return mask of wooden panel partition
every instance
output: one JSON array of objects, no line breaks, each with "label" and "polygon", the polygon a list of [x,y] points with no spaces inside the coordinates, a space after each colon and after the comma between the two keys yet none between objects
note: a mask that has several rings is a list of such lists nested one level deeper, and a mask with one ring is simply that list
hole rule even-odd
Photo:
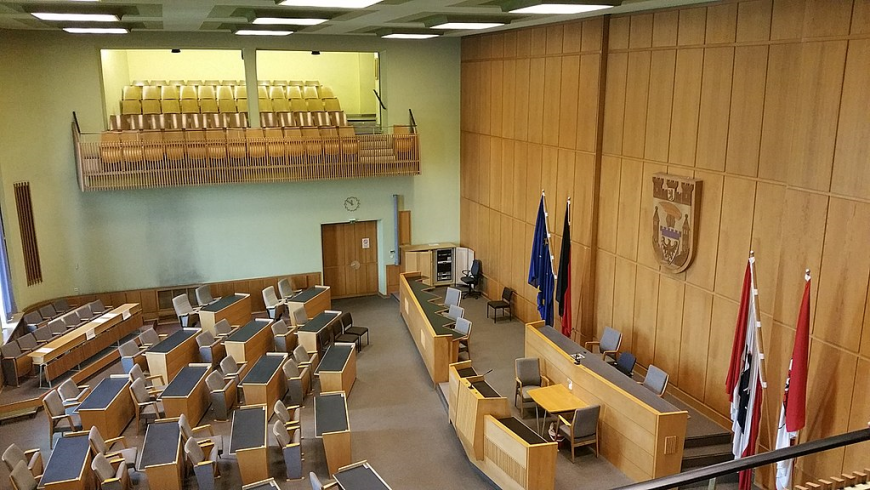
[{"label": "wooden panel partition", "polygon": [[18,182],[14,184],[14,192],[24,258],[25,270],[28,286],[42,282],[42,274],[35,228],[33,208],[29,182]]}]

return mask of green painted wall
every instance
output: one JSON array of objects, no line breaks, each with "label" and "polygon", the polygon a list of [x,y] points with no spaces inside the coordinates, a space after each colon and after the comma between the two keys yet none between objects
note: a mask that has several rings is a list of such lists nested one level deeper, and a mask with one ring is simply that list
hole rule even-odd
[{"label": "green painted wall", "polygon": [[[417,242],[459,240],[459,41],[445,38],[431,42],[400,42],[360,37],[293,36],[283,39],[244,39],[222,34],[138,34],[116,37],[82,37],[60,33],[0,32],[0,128],[0,204],[6,228],[16,298],[20,306],[55,296],[85,293],[284,274],[321,269],[320,224],[350,220],[379,220],[379,250],[382,292],[385,287],[384,265],[391,262],[393,220],[391,195],[400,194],[413,217],[412,235]],[[84,132],[102,131],[104,96],[100,79],[100,49],[168,48],[176,47],[286,49],[290,50],[379,51],[381,58],[382,92],[389,111],[385,116],[389,124],[407,124],[409,107],[414,111],[421,135],[421,176],[346,181],[90,193],[81,193],[76,180],[70,123],[75,110]],[[12,189],[14,181],[31,181],[44,283],[27,288]],[[363,206],[351,214],[342,207],[346,196],[359,196]]]}]

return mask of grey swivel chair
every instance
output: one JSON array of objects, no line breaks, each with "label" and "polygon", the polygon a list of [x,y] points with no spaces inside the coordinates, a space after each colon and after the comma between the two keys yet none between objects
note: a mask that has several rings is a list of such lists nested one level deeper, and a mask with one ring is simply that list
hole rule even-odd
[{"label": "grey swivel chair", "polygon": [[164,411],[162,402],[153,399],[145,386],[145,382],[141,379],[137,379],[132,382],[129,388],[134,404],[136,422],[137,436],[140,432],[140,420],[145,419],[147,425],[149,419],[157,420],[164,417]]},{"label": "grey swivel chair", "polygon": [[528,408],[535,408],[536,404],[528,394],[531,389],[547,386],[551,384],[550,380],[545,376],[541,374],[540,361],[538,358],[519,358],[515,360],[515,405],[520,401],[519,407],[521,412]]},{"label": "grey swivel chair", "polygon": [[444,305],[448,307],[452,305],[460,306],[462,291],[456,288],[448,287],[445,296]]},{"label": "grey swivel chair", "polygon": [[144,347],[150,347],[160,342],[161,338],[159,334],[152,328],[147,328],[137,337],[140,344]]},{"label": "grey swivel chair", "polygon": [[611,359],[614,364],[617,359],[618,352],[621,345],[622,337],[622,333],[610,327],[606,327],[599,341],[594,341],[586,342],[585,345],[586,349],[594,352],[594,348],[597,346],[603,360]]},{"label": "grey swivel chair", "polygon": [[121,361],[121,365],[125,373],[130,373],[134,365],[142,366],[147,364],[145,353],[148,348],[140,348],[133,339],[121,344],[118,349]]},{"label": "grey swivel chair", "polygon": [[195,294],[197,302],[200,307],[205,306],[216,301],[220,299],[220,297],[216,298],[212,296],[210,286],[208,285],[204,285],[199,287],[195,289]]},{"label": "grey swivel chair", "polygon": [[595,405],[574,410],[573,417],[569,420],[560,415],[559,420],[560,424],[559,431],[570,443],[572,462],[573,463],[575,459],[575,449],[582,446],[594,444],[596,457],[598,456],[598,426],[600,410],[600,405]]},{"label": "grey swivel chair", "polygon": [[123,490],[132,488],[126,465],[118,465],[117,470],[103,454],[96,454],[91,465],[99,486],[103,490]]},{"label": "grey swivel chair", "polygon": [[72,378],[68,378],[57,389],[59,395],[65,408],[78,407],[90,391],[89,385],[76,385]]},{"label": "grey swivel chair", "polygon": [[295,331],[291,331],[283,320],[276,320],[271,326],[274,338],[274,345],[277,352],[284,352],[291,354],[297,345],[298,343],[297,335]]},{"label": "grey swivel chair", "polygon": [[19,461],[9,475],[13,490],[37,490],[39,484],[40,478],[35,477],[28,468],[26,463],[22,461]]},{"label": "grey swivel chair", "polygon": [[221,340],[217,339],[208,331],[203,331],[197,335],[196,340],[198,347],[201,361],[210,363],[213,367],[226,356],[226,350],[224,345]]},{"label": "grey swivel chair", "polygon": [[464,318],[464,308],[456,305],[451,305],[446,313],[444,313],[445,316],[455,321],[458,318]]},{"label": "grey swivel chair", "polygon": [[223,452],[223,438],[218,434],[216,435],[211,425],[207,424],[195,427],[191,427],[186,414],[182,413],[178,419],[178,423],[182,436],[184,440],[193,439],[206,452],[211,456],[217,455],[218,459]]},{"label": "grey swivel chair", "polygon": [[645,378],[642,385],[660,397],[663,397],[668,384],[669,376],[666,372],[655,366],[650,364]]},{"label": "grey swivel chair", "polygon": [[177,316],[182,327],[185,328],[192,327],[198,323],[198,310],[194,309],[191,304],[187,294],[182,294],[173,298],[173,305]]},{"label": "grey swivel chair", "polygon": [[210,392],[210,397],[216,420],[225,421],[229,419],[229,416],[238,399],[237,386],[237,380],[234,378],[227,380],[217,371],[213,371],[206,377],[206,384]]},{"label": "grey swivel chair", "polygon": [[[138,448],[134,446],[130,448],[127,444],[126,438],[122,436],[104,440],[96,426],[90,428],[88,435],[89,445],[95,454],[102,454],[109,460],[123,459],[127,467],[131,468],[135,466],[137,460]],[[122,449],[114,451],[110,449],[116,444],[121,444]]]},{"label": "grey swivel chair", "polygon": [[39,448],[23,450],[13,442],[2,454],[2,459],[10,472],[13,471],[19,462],[24,462],[27,467],[33,476],[42,475],[44,467],[43,460]]},{"label": "grey swivel chair", "polygon": [[285,461],[286,473],[287,480],[297,480],[303,478],[302,469],[302,462],[301,439],[300,431],[294,430],[292,435],[286,430],[284,425],[280,421],[276,421],[272,426],[272,430]]},{"label": "grey swivel chair", "polygon": [[282,299],[279,299],[276,294],[274,286],[269,286],[261,291],[268,316],[272,319],[280,319],[286,310],[286,306]]},{"label": "grey swivel chair", "polygon": [[294,430],[299,429],[301,422],[300,415],[300,407],[295,405],[288,408],[281,400],[277,400],[273,407],[273,412],[276,417],[283,425],[286,430]]},{"label": "grey swivel chair", "polygon": [[207,459],[200,445],[193,439],[188,439],[184,445],[184,450],[188,460],[193,467],[199,489],[204,490],[214,490],[216,477],[220,476],[219,468],[215,461]]},{"label": "grey swivel chair", "polygon": [[44,397],[42,401],[45,412],[48,418],[50,438],[50,448],[53,448],[53,435],[58,432],[69,432],[81,430],[81,424],[77,414],[67,414],[60,396],[56,390],[52,390]]},{"label": "grey swivel chair", "polygon": [[310,368],[307,366],[301,370],[294,359],[289,359],[281,366],[287,383],[289,400],[292,405],[302,405],[304,400],[305,395],[309,392],[311,383]]}]

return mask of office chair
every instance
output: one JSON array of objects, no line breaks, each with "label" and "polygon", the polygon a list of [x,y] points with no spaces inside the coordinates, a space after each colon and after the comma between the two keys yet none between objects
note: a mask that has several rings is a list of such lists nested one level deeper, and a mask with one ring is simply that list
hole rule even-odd
[{"label": "office chair", "polygon": [[624,352],[619,355],[616,365],[617,370],[630,377],[632,377],[633,370],[636,363],[636,357],[632,353],[628,352]]},{"label": "office chair", "polygon": [[479,286],[482,275],[482,265],[480,259],[475,259],[472,263],[470,270],[465,270],[461,272],[465,275],[459,279],[468,289],[465,295],[469,297],[474,297],[476,298],[480,296],[480,291],[476,288]]}]

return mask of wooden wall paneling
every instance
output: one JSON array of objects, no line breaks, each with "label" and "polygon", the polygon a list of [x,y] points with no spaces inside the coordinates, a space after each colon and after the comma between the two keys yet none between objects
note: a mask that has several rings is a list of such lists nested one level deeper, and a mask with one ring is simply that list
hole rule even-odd
[{"label": "wooden wall paneling", "polygon": [[552,25],[546,27],[546,55],[555,55],[562,54],[564,33],[563,32],[564,28],[562,24]]},{"label": "wooden wall paneling", "polygon": [[524,29],[517,31],[516,37],[517,35],[517,47],[516,56],[519,58],[528,58],[531,54],[531,42],[532,36],[531,29]]},{"label": "wooden wall paneling", "polygon": [[644,159],[662,162],[668,161],[668,153],[670,141],[670,131],[674,92],[676,50],[658,50],[651,53],[649,94],[646,125]]},{"label": "wooden wall paneling", "polygon": [[768,59],[767,80],[765,89],[761,144],[758,177],[785,182],[788,175],[788,169],[791,162],[791,149],[799,106],[799,78],[793,72],[794,68],[800,64],[801,46],[796,43],[770,45]]},{"label": "wooden wall paneling", "polygon": [[460,198],[465,198],[466,200],[469,196],[469,188],[471,184],[471,171],[473,163],[472,161],[471,152],[470,134],[464,128],[460,132]]},{"label": "wooden wall paneling", "polygon": [[629,39],[630,17],[625,16],[623,17],[611,17],[609,21],[609,31],[608,48],[611,50],[623,50],[629,48]]},{"label": "wooden wall paneling", "polygon": [[851,34],[854,35],[866,34],[870,33],[870,0],[855,0],[852,18]]},{"label": "wooden wall paneling", "polygon": [[[501,212],[509,215],[513,215],[514,198],[513,190],[515,187],[515,167],[516,165],[514,148],[515,144],[514,140],[502,139],[501,161],[499,165],[499,170],[501,174],[500,207]],[[522,160],[521,165],[526,163]]]},{"label": "wooden wall paneling", "polygon": [[399,221],[398,225],[399,233],[399,245],[407,245],[412,243],[411,228],[411,211],[407,210],[401,210],[399,213]]},{"label": "wooden wall paneling", "polygon": [[612,253],[616,253],[620,185],[621,175],[621,160],[615,157],[603,156],[601,165],[599,203],[598,208],[599,212],[598,217],[597,248]]},{"label": "wooden wall paneling", "polygon": [[[470,94],[473,87],[470,77],[471,64],[463,60],[460,66],[460,131],[471,131],[470,124],[471,118],[474,117],[470,104]],[[463,56],[466,51],[467,42],[463,40],[462,48]]]},{"label": "wooden wall paneling", "polygon": [[708,291],[713,291],[716,272],[716,258],[718,246],[723,187],[724,181],[722,175],[697,171],[694,177],[702,181],[700,207],[700,212],[697,227],[695,258],[692,264],[686,271],[686,278],[688,282]]},{"label": "wooden wall paneling", "polygon": [[562,56],[562,62],[561,73],[559,111],[557,132],[557,145],[561,148],[573,149],[576,147],[578,110],[574,109],[578,107],[579,99],[580,56]]},{"label": "wooden wall paneling", "polygon": [[500,59],[491,62],[490,81],[490,97],[491,101],[490,134],[501,137],[503,134],[503,83],[505,71],[504,70],[504,61]]},{"label": "wooden wall paneling", "polygon": [[522,216],[527,223],[534,225],[536,220],[539,203],[541,196],[542,183],[543,153],[543,149],[541,145],[533,144],[528,144],[528,157],[526,197],[526,208]]},{"label": "wooden wall paneling", "polygon": [[469,223],[469,232],[467,244],[463,236],[463,243],[479,253],[479,237],[480,233],[479,216],[479,204],[473,201],[469,201],[469,206],[467,219]]},{"label": "wooden wall paneling", "polygon": [[735,41],[737,20],[737,3],[727,3],[707,7],[706,44],[732,43]]},{"label": "wooden wall paneling", "polygon": [[592,52],[601,51],[603,40],[603,33],[605,18],[606,17],[602,16],[582,21],[582,52]]},{"label": "wooden wall paneling", "polygon": [[530,88],[530,67],[531,61],[527,58],[517,59],[516,65],[515,82],[516,100],[514,104],[514,136],[517,140],[524,141],[529,141],[529,120]]},{"label": "wooden wall paneling", "polygon": [[515,122],[516,100],[517,96],[516,89],[516,67],[517,61],[513,59],[504,60],[504,66],[502,91],[502,133],[505,138],[515,138],[514,127],[515,129]]},{"label": "wooden wall paneling", "polygon": [[725,169],[725,158],[732,83],[732,75],[734,52],[734,48],[729,47],[705,48],[705,53],[702,84],[698,136],[696,158],[696,166],[703,168],[721,171]]},{"label": "wooden wall paneling", "polygon": [[[572,247],[572,264],[576,264],[575,269],[578,273],[572,273],[572,298],[574,318],[574,323],[573,327],[575,331],[572,337],[576,340],[590,336],[595,320],[595,313],[593,306],[595,297],[593,293],[595,286],[592,282],[592,274],[590,257],[591,249],[575,242]],[[573,291],[579,291],[576,295]]]},{"label": "wooden wall paneling", "polygon": [[596,311],[595,318],[596,331],[603,331],[604,326],[610,326],[612,323],[615,262],[615,257],[609,254],[599,252],[596,263],[595,307]]},{"label": "wooden wall paneling", "polygon": [[549,215],[548,222],[551,227],[550,230],[556,232],[556,220],[557,212],[553,211],[557,195],[558,165],[558,148],[547,146],[542,146],[542,162],[541,187],[546,193],[547,197],[546,202],[547,210]]},{"label": "wooden wall paneling", "polygon": [[545,58],[532,58],[530,62],[529,93],[528,116],[528,141],[540,144],[543,140],[544,106],[546,98],[545,93]]},{"label": "wooden wall paneling", "polygon": [[709,342],[712,315],[713,295],[688,284],[685,288],[683,305],[681,337],[678,341],[681,348],[678,375],[680,389],[699,400],[703,400],[706,380],[706,360]]},{"label": "wooden wall paneling", "polygon": [[469,175],[470,184],[468,192],[469,199],[479,203],[481,191],[480,192],[481,181],[480,177],[482,172],[480,160],[484,136],[474,133],[469,135],[469,140],[471,147],[469,154],[471,161]]},{"label": "wooden wall paneling", "polygon": [[[562,98],[561,94],[562,80],[562,57],[547,57],[545,60],[543,118],[543,131],[542,140],[545,145],[555,146],[559,144],[559,138],[560,130],[559,126],[560,120],[560,113]],[[575,105],[569,107],[576,107]]]},{"label": "wooden wall paneling", "polygon": [[[788,253],[780,254],[775,293],[774,319],[787,325],[794,326],[804,287],[804,272],[806,268],[818,272],[820,266],[828,204],[828,196],[791,189],[787,189],[785,197],[785,210],[782,225],[782,244],[788,244]],[[811,305],[816,303],[817,288],[811,293]]]},{"label": "wooden wall paneling", "polygon": [[563,38],[562,53],[566,54],[573,53],[579,53],[582,48],[582,21],[576,21],[564,24],[563,29]]},{"label": "wooden wall paneling", "polygon": [[629,48],[633,49],[638,48],[649,48],[652,44],[653,20],[653,14],[636,14],[629,17],[630,19]]},{"label": "wooden wall paneling", "polygon": [[528,197],[531,193],[528,187],[527,177],[528,165],[528,143],[520,141],[515,141],[514,148],[514,174],[512,178],[513,186],[508,202],[512,205],[512,209],[509,214],[515,218],[522,219],[528,212],[529,206],[528,201]]},{"label": "wooden wall paneling", "polygon": [[484,61],[479,63],[480,75],[480,82],[478,102],[478,132],[485,134],[492,134],[492,106],[494,98],[491,89],[492,67],[494,61]]},{"label": "wooden wall paneling", "polygon": [[668,47],[677,45],[678,32],[679,10],[664,11],[653,13],[653,24],[652,47]]},{"label": "wooden wall paneling", "polygon": [[483,60],[488,60],[492,58],[492,36],[488,34],[479,36],[479,40],[478,59]]},{"label": "wooden wall paneling", "polygon": [[504,39],[504,58],[515,58],[517,54],[517,31],[507,31],[503,33]]},{"label": "wooden wall paneling", "polygon": [[140,301],[137,301],[138,297],[138,291],[130,292],[130,296],[134,301],[127,301],[128,294],[122,291],[120,292],[115,292],[110,295],[109,303],[103,303],[107,306],[112,305],[110,306],[116,307],[128,302],[140,303]]},{"label": "wooden wall paneling", "polygon": [[546,27],[537,27],[531,29],[531,47],[530,56],[544,56],[546,53],[546,48],[547,36]]},{"label": "wooden wall paneling", "polygon": [[598,139],[600,82],[600,54],[585,54],[580,57],[579,78],[579,89],[577,109],[577,124],[576,149],[595,153]]},{"label": "wooden wall paneling", "polygon": [[[497,282],[502,283],[503,267],[501,249],[502,238],[504,234],[501,224],[500,213],[490,210],[489,217],[489,237],[488,235],[489,244],[487,257],[489,264],[489,273]],[[486,284],[487,296],[494,297],[493,292],[498,290],[498,286],[493,284]],[[493,281],[486,281],[491,283]]]},{"label": "wooden wall paneling", "polygon": [[[548,206],[552,206],[549,212],[555,216],[555,227],[553,231],[562,235],[567,199],[576,195],[574,190],[576,161],[574,151],[565,149],[558,149],[556,193],[552,196],[556,199],[548,202]],[[575,223],[576,227],[572,229],[572,233],[576,235],[581,228],[581,223],[575,219]],[[575,200],[574,203],[584,206]]]},{"label": "wooden wall paneling", "polygon": [[[673,99],[668,158],[668,162],[695,166],[695,152],[697,137],[704,53],[704,49],[679,49],[676,54]],[[693,9],[702,11],[704,9]]]},{"label": "wooden wall paneling", "polygon": [[659,273],[644,266],[637,266],[633,325],[633,349],[639,363],[646,366],[653,362],[655,354],[657,308],[659,288]]},{"label": "wooden wall paneling", "polygon": [[742,286],[743,272],[751,246],[751,240],[753,213],[755,204],[756,186],[755,181],[726,176],[724,180],[721,215],[716,270],[715,292],[739,302]]},{"label": "wooden wall paneling", "polygon": [[753,177],[758,174],[758,163],[764,102],[765,83],[767,72],[768,46],[740,46],[735,48],[733,83],[732,88],[726,159],[726,172]]},{"label": "wooden wall paneling", "polygon": [[502,212],[502,180],[504,175],[503,158],[502,153],[503,139],[494,137],[490,139],[490,157],[489,188],[490,192],[489,205],[492,209]]},{"label": "wooden wall paneling", "polygon": [[[714,294],[709,341],[706,362],[706,379],[703,403],[721,414],[729,414],[730,406],[725,388],[726,379],[738,310],[738,304]],[[742,276],[742,269],[735,273]]]},{"label": "wooden wall paneling", "polygon": [[805,0],[774,0],[772,12],[771,29],[771,40],[796,39],[801,38],[803,32],[804,14],[806,9]]},{"label": "wooden wall paneling", "polygon": [[157,297],[157,291],[150,289],[148,290],[142,290],[140,296],[140,301],[143,312],[143,317],[147,319],[156,319],[159,311]]},{"label": "wooden wall paneling", "polygon": [[[235,293],[234,284],[231,280],[228,282],[222,282],[215,285],[215,290],[217,294],[222,297],[231,295]],[[143,301],[145,301],[145,296],[143,293]]]},{"label": "wooden wall paneling", "polygon": [[596,159],[594,155],[580,152],[576,152],[572,200],[572,239],[588,247],[593,247],[593,227],[597,226],[595,218],[596,206],[594,190],[596,175]]},{"label": "wooden wall paneling", "polygon": [[613,302],[612,327],[621,332],[623,337],[621,348],[621,352],[633,352],[634,346],[634,311],[637,265],[632,261],[616,257]]},{"label": "wooden wall paneling", "polygon": [[669,374],[669,381],[679,386],[680,361],[682,346],[681,341],[683,325],[683,310],[685,290],[685,283],[666,274],[661,274],[659,284],[659,295],[657,303],[655,347],[654,364]]},{"label": "wooden wall paneling", "polygon": [[870,204],[837,198],[830,198],[821,267],[816,284],[818,289],[813,336],[852,352],[859,352],[862,328],[870,271],[870,256],[865,252],[870,241]]},{"label": "wooden wall paneling", "polygon": [[865,199],[870,198],[870,168],[867,164],[870,159],[870,146],[867,141],[870,130],[870,120],[867,116],[867,109],[870,105],[870,90],[866,90],[870,83],[870,39],[850,40],[848,49],[836,141],[831,192]]},{"label": "wooden wall paneling", "polygon": [[640,196],[640,212],[638,218],[637,255],[637,259],[638,263],[654,269],[659,269],[659,263],[652,246],[652,214],[653,210],[652,205],[652,174],[666,171],[666,167],[662,165],[649,163],[644,163],[643,174]]},{"label": "wooden wall paneling", "polygon": [[833,41],[820,43],[803,43],[802,50],[799,98],[801,102],[797,117],[791,155],[794,160],[789,168],[789,183],[802,187],[826,191],[830,189],[834,151],[847,45],[847,41]]},{"label": "wooden wall paneling", "polygon": [[[621,167],[618,191],[618,211],[615,224],[616,230],[616,251],[619,256],[633,260],[637,258],[639,228],[643,231],[648,229],[638,226],[641,206],[640,200],[643,193],[643,188],[646,184],[644,180],[644,164],[640,161],[625,159],[621,161]],[[602,186],[602,194],[606,191]]]},{"label": "wooden wall paneling", "polygon": [[776,288],[776,282],[778,266],[778,259],[781,252],[781,227],[784,210],[783,205],[785,198],[785,186],[763,182],[757,183],[753,221],[751,247],[755,254],[756,260],[756,277],[758,289],[764,293],[759,296],[759,304],[761,312],[772,315]]},{"label": "wooden wall paneling", "polygon": [[638,52],[629,52],[628,60],[627,83],[625,101],[625,115],[622,148],[622,155],[631,157],[643,158],[647,107],[649,89],[651,54],[648,50]]},{"label": "wooden wall paneling", "polygon": [[767,448],[771,448],[770,436],[775,437],[780,413],[785,381],[788,374],[788,366],[791,358],[795,333],[793,329],[774,321],[772,316],[764,314],[761,316],[763,341],[762,350],[764,354],[765,380],[768,385],[764,395],[762,417],[763,421],[759,435],[759,442]]},{"label": "wooden wall paneling", "polygon": [[[870,379],[870,360],[859,358],[857,362],[856,374],[854,378],[853,395],[849,420],[848,430],[852,431],[866,428],[867,421],[870,420],[870,390],[866,389],[867,380]],[[866,468],[867,458],[866,454],[870,454],[870,441],[855,445],[849,446],[845,449],[843,465],[843,471],[850,472],[858,468]]]},{"label": "wooden wall paneling", "polygon": [[736,38],[736,42],[751,42],[768,41],[770,37],[772,0],[754,0],[738,4],[738,8]]},{"label": "wooden wall paneling", "polygon": [[859,351],[861,355],[870,358],[870,291],[868,291],[868,297],[865,301],[865,309],[862,339]]},{"label": "wooden wall paneling", "polygon": [[517,295],[523,294],[528,274],[528,265],[529,256],[525,256],[525,244],[532,239],[531,235],[526,236],[526,223],[521,220],[514,219],[512,228],[513,232],[510,238],[511,242],[512,255],[513,287]]},{"label": "wooden wall paneling", "polygon": [[841,36],[848,35],[850,31],[850,26],[853,4],[853,0],[807,0],[804,19],[803,34],[804,38],[811,38]]},{"label": "wooden wall paneling", "polygon": [[490,35],[489,37],[491,40],[491,52],[490,57],[494,59],[499,59],[504,58],[504,32],[500,32]]},{"label": "wooden wall paneling", "polygon": [[491,181],[490,179],[492,148],[491,137],[481,134],[478,138],[478,156],[477,165],[479,173],[478,178],[478,191],[477,202],[484,206],[490,206]]},{"label": "wooden wall paneling", "polygon": [[703,45],[706,34],[706,28],[707,8],[702,7],[698,8],[688,8],[679,10],[678,40],[678,46],[688,46]]},{"label": "wooden wall paneling", "polygon": [[[624,124],[627,81],[628,53],[610,53],[608,57],[607,64],[605,100],[604,104],[603,148],[604,154],[622,155],[623,128]],[[611,24],[611,34],[613,25]]]},{"label": "wooden wall paneling", "polygon": [[[471,248],[470,237],[471,233],[470,220],[469,221],[471,201],[461,197],[460,200],[460,245]],[[405,272],[404,268],[399,272]]]}]

